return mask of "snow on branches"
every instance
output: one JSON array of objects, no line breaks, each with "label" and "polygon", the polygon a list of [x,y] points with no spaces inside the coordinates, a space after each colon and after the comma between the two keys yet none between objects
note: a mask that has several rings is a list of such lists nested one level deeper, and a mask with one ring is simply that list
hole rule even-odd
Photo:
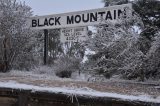
[{"label": "snow on branches", "polygon": [[[127,17],[123,18],[123,15],[119,22],[115,23],[106,22],[106,24],[97,27],[97,32],[90,40],[89,46],[88,46],[90,50],[95,51],[95,54],[89,56],[88,64],[91,63],[88,68],[90,70],[99,74],[103,74],[103,75],[108,78],[114,75],[118,75],[124,78],[131,79],[135,79],[144,80],[145,74],[146,74],[144,70],[142,72],[141,67],[143,66],[146,56],[141,50],[139,41],[141,37],[140,34],[144,27],[140,17],[138,16],[134,13],[133,17]],[[140,31],[135,31],[138,29]]]}]

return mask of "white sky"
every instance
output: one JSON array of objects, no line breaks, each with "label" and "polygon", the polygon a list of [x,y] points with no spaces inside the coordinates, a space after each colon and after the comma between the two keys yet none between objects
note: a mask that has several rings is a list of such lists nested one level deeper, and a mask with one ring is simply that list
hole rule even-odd
[{"label": "white sky", "polygon": [[35,15],[47,15],[60,13],[71,12],[76,11],[80,11],[90,9],[102,8],[105,5],[100,1],[102,0],[22,0],[20,1],[25,1],[26,5],[29,5],[31,7],[34,14]]}]

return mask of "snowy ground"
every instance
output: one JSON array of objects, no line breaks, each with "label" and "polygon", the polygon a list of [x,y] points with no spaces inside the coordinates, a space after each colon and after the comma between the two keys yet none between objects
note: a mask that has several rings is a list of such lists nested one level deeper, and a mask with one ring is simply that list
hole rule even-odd
[{"label": "snowy ground", "polygon": [[105,82],[88,82],[84,80],[86,78],[82,78],[82,80],[78,79],[77,81],[74,79],[62,79],[52,75],[41,74],[37,74],[32,72],[23,72],[11,71],[13,72],[5,73],[0,73],[0,87],[19,89],[32,90],[33,92],[36,91],[54,92],[55,93],[61,92],[65,94],[72,95],[82,95],[92,97],[90,96],[97,97],[108,97],[126,100],[133,101],[137,101],[135,100],[149,102],[160,103],[160,83],[158,82],[142,83],[130,81],[116,80],[105,80]]}]

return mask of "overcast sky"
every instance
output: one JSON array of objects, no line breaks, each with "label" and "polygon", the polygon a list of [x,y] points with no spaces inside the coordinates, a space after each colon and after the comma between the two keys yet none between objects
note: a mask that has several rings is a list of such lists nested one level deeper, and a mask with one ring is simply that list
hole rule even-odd
[{"label": "overcast sky", "polygon": [[22,0],[20,1],[25,1],[25,3],[31,7],[32,7],[32,11],[34,11],[34,15],[46,15],[60,13],[71,12],[76,11],[80,11],[90,9],[100,8],[104,6],[104,4],[100,1],[102,0]]}]

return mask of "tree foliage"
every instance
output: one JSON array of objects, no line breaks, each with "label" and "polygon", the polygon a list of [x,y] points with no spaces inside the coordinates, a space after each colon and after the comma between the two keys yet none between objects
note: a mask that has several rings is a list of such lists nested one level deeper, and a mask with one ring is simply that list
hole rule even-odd
[{"label": "tree foliage", "polygon": [[160,1],[156,0],[136,0],[134,1],[133,2],[133,7],[134,9],[140,16],[141,17],[145,27],[145,30],[140,34],[150,40],[152,40],[156,34],[154,33],[158,33],[157,32],[160,27]]},{"label": "tree foliage", "polygon": [[89,61],[92,61],[90,66],[89,69],[90,71],[91,69],[96,72],[94,73],[106,75],[106,77],[110,77],[113,75],[117,75],[115,74],[121,75],[124,77],[129,78],[133,72],[134,72],[137,67],[137,64],[141,63],[142,59],[144,55],[139,49],[138,42],[139,35],[136,33],[134,31],[132,26],[137,23],[138,24],[142,24],[138,16],[137,18],[136,16],[132,18],[134,19],[126,19],[116,24],[113,24],[109,22],[104,26],[102,26],[98,27],[98,33],[90,40],[89,47],[92,51],[95,51],[95,54],[91,55],[89,59]]},{"label": "tree foliage", "polygon": [[[113,75],[119,75],[124,78],[131,79],[138,79],[142,80],[149,79],[158,79],[160,78],[159,73],[160,73],[159,58],[159,17],[160,1],[156,0],[135,0],[133,1],[129,1],[131,3],[133,3],[133,8],[135,11],[137,15],[138,13],[139,19],[137,20],[141,20],[141,23],[143,23],[143,26],[135,25],[128,23],[132,29],[134,27],[140,27],[137,29],[141,32],[137,34],[136,35],[134,30],[127,32],[128,27],[122,25],[121,23],[120,26],[122,29],[117,36],[113,33],[116,33],[118,29],[116,26],[110,25],[109,25],[99,32],[97,33],[95,38],[93,39],[102,39],[97,42],[94,41],[94,49],[97,45],[98,49],[96,53],[97,54],[90,56],[89,60],[97,60],[93,63],[97,65],[102,62],[104,64],[103,67],[99,67],[95,70],[98,71],[103,72],[103,74],[108,76],[110,77]],[[125,2],[120,2],[125,0],[118,1],[114,0],[105,0],[102,2],[106,2],[110,5],[116,5],[120,3],[123,4],[129,2],[127,1]],[[113,38],[117,37],[122,38],[115,42],[112,42],[111,38],[108,42],[108,36],[112,38]],[[102,33],[106,33],[103,35],[107,37],[101,38]],[[108,48],[104,47],[104,45],[108,45],[109,44]],[[106,40],[107,39],[106,43],[102,40]],[[103,42],[103,45],[100,43]],[[111,41],[112,43],[108,43]],[[123,35],[123,37],[120,36]],[[102,48],[101,50],[99,49]]]},{"label": "tree foliage", "polygon": [[[4,67],[3,71],[7,71],[10,68],[14,66],[14,67],[18,67],[20,66],[19,62],[21,62],[27,57],[28,53],[31,49],[31,45],[30,40],[32,39],[31,34],[32,36],[32,33],[27,26],[27,19],[32,15],[31,8],[23,3],[23,4],[15,0],[0,0],[0,27],[1,45],[2,49],[1,50],[2,54],[1,57],[0,64],[4,64],[5,67]],[[25,64],[24,61],[23,64]]]},{"label": "tree foliage", "polygon": [[63,52],[62,43],[61,45],[60,38],[60,30],[58,29],[53,29],[49,30],[49,43],[48,47],[49,45],[48,51],[49,49],[49,59],[48,57],[49,61],[48,59],[49,64],[54,64],[54,62],[57,58],[58,60],[58,57],[62,56]]}]

